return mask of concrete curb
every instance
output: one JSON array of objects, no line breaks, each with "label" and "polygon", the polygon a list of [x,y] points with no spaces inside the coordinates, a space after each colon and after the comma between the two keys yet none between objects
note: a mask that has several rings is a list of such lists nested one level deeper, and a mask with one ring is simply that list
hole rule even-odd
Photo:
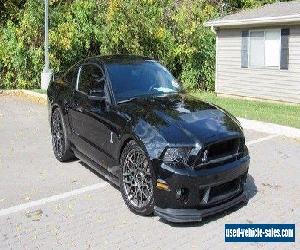
[{"label": "concrete curb", "polygon": [[274,134],[280,135],[293,138],[300,138],[300,129],[275,124],[271,123],[269,123],[253,120],[249,120],[242,118],[238,118],[239,122],[240,121],[243,128],[257,131],[265,133]]},{"label": "concrete curb", "polygon": [[22,90],[22,92],[26,95],[28,95],[34,97],[40,98],[46,100],[47,100],[47,95],[45,94],[38,93],[33,91],[27,90]]},{"label": "concrete curb", "polygon": [[0,95],[4,95],[15,96],[23,97],[29,99],[34,102],[45,105],[47,104],[47,96],[48,95],[39,93],[29,90],[25,90],[21,89],[19,90],[0,90]]}]

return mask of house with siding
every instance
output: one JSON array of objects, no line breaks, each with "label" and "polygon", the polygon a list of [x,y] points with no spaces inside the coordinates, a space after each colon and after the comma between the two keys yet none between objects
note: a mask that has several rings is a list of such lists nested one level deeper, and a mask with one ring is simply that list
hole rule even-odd
[{"label": "house with siding", "polygon": [[269,5],[256,9],[247,10],[207,22],[206,25],[212,27],[216,34],[216,93],[220,95],[230,95],[287,102],[296,103],[300,103],[300,1],[294,1],[290,2],[281,2]]}]

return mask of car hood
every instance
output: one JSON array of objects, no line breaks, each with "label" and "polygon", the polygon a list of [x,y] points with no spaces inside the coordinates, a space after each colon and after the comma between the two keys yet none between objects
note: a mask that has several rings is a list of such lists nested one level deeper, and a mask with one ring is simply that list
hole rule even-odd
[{"label": "car hood", "polygon": [[234,137],[243,136],[242,130],[237,120],[231,115],[220,108],[194,98],[188,95],[180,94],[175,94],[171,95],[153,97],[138,98],[118,105],[120,108],[132,122],[136,133],[151,133],[145,130],[151,130],[153,135],[156,131],[168,144],[185,145],[190,145],[196,143],[206,144],[215,141],[221,140],[228,137]]}]

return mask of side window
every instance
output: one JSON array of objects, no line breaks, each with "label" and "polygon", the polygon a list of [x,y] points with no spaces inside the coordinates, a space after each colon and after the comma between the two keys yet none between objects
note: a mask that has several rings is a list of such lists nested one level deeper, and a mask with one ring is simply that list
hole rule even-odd
[{"label": "side window", "polygon": [[80,76],[79,79],[78,90],[87,94],[88,94],[92,91],[99,91],[104,89],[104,82],[105,84],[104,76],[102,70],[97,66],[92,64],[82,65]]},{"label": "side window", "polygon": [[76,81],[78,69],[79,68],[75,66],[71,68],[70,68],[67,73],[66,73],[64,77],[64,81],[69,84],[74,86]]}]

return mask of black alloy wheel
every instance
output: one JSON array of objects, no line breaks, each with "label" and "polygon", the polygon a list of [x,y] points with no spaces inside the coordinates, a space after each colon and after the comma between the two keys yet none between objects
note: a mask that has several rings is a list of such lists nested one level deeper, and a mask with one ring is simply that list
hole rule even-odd
[{"label": "black alloy wheel", "polygon": [[70,145],[69,141],[67,137],[65,126],[61,113],[58,107],[53,112],[51,118],[51,127],[52,141],[52,145],[55,157],[60,161],[62,162],[70,160],[75,158],[75,157],[71,149],[70,150]]}]

